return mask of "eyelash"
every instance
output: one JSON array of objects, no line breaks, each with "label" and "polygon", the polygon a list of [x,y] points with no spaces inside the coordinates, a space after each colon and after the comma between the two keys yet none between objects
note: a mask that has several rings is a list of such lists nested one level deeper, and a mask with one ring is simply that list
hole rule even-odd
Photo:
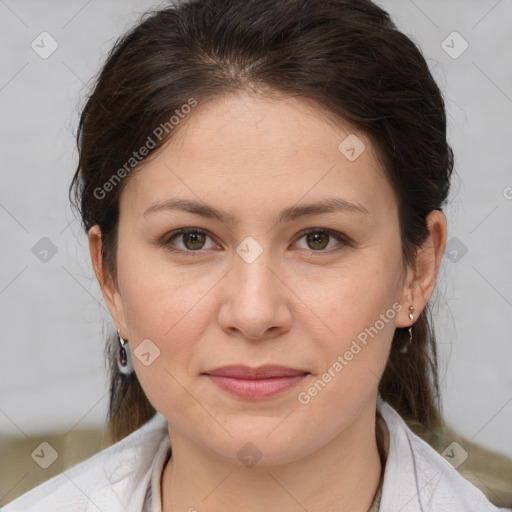
[{"label": "eyelash", "polygon": [[[166,249],[174,253],[180,254],[186,257],[196,258],[201,256],[203,250],[194,251],[190,250],[185,251],[180,249],[171,248],[171,241],[183,234],[202,234],[212,238],[206,231],[199,228],[184,228],[173,232],[168,236],[163,239],[160,245],[166,247]],[[346,246],[352,246],[352,242],[347,236],[335,231],[324,228],[309,228],[302,231],[296,241],[298,241],[308,234],[315,233],[325,234],[336,239],[339,242]],[[341,250],[342,248],[337,249],[310,251],[311,253],[328,254]]]}]

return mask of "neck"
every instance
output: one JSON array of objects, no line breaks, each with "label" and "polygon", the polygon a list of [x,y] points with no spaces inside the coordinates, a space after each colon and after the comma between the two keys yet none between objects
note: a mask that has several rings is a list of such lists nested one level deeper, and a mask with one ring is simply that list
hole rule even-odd
[{"label": "neck", "polygon": [[370,401],[356,420],[337,436],[317,450],[305,457],[282,465],[255,465],[250,468],[224,460],[203,449],[175,431],[169,431],[172,449],[172,456],[164,470],[162,480],[162,512],[188,511],[217,512],[232,510],[279,512],[295,512],[300,509],[311,510],[328,510],[334,512],[368,512],[379,486],[382,470],[376,438],[375,402]]}]

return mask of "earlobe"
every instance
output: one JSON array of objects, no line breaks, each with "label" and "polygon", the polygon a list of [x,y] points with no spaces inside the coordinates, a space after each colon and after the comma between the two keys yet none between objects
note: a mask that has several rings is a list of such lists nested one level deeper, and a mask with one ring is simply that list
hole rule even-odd
[{"label": "earlobe", "polygon": [[433,292],[446,244],[447,230],[447,223],[444,214],[438,210],[433,210],[427,216],[426,221],[429,231],[429,235],[422,246],[418,251],[415,259],[414,268],[409,270],[406,282],[402,294],[401,304],[403,308],[397,318],[396,327],[408,327],[412,324],[409,318],[409,307],[411,304],[414,308],[414,322],[424,309]]}]

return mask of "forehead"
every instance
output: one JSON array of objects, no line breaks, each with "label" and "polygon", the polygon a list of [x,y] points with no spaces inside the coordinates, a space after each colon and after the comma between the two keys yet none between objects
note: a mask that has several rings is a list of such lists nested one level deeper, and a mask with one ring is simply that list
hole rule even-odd
[{"label": "forehead", "polygon": [[389,202],[392,192],[379,163],[371,140],[348,122],[338,119],[312,101],[297,97],[267,97],[251,94],[231,94],[218,97],[195,107],[169,141],[131,177],[123,194],[129,196],[129,204],[140,212],[148,207],[150,203],[177,195],[198,200],[216,197],[219,205],[225,200],[238,198],[237,207],[259,199],[269,207],[273,204],[295,203],[307,195],[310,200],[324,193],[338,193],[344,199],[362,203],[366,200],[378,204],[380,199]]},{"label": "forehead", "polygon": [[210,151],[217,153],[227,151],[228,155],[243,153],[264,153],[271,150],[268,156],[272,157],[275,152],[292,150],[325,153],[326,149],[334,157],[340,157],[339,144],[350,134],[356,134],[372,155],[374,150],[368,138],[347,120],[343,120],[311,99],[295,96],[268,96],[252,93],[238,93],[219,96],[197,106],[185,122],[183,129],[177,131],[171,142],[175,149],[193,151],[196,156],[206,155]]}]

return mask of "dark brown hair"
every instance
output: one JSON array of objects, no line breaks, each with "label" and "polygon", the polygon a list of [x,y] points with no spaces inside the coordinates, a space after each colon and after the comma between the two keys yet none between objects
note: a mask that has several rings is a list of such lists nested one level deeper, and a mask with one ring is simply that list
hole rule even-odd
[{"label": "dark brown hair", "polygon": [[[105,187],[116,171],[124,167],[135,151],[147,144],[148,137],[193,98],[200,104],[221,94],[249,91],[273,91],[310,100],[343,121],[347,120],[367,135],[374,145],[397,198],[404,264],[413,266],[416,252],[429,235],[425,219],[430,210],[440,210],[447,198],[453,166],[453,153],[447,142],[444,100],[420,51],[413,41],[398,30],[386,12],[368,0],[193,0],[146,13],[135,27],[118,39],[109,53],[83,109],[77,132],[79,162],[69,190],[71,201],[79,211],[85,232],[98,223],[102,232],[102,254],[104,267],[116,284],[116,251],[120,195],[128,179],[140,166],[122,176],[112,187]],[[406,354],[400,350],[409,343],[407,328],[396,328],[388,362],[379,385],[380,395],[406,419],[434,430],[441,422],[436,346],[428,305],[413,325],[414,341]],[[106,351],[110,374],[110,404],[108,422],[110,442],[118,441],[151,418],[155,410],[145,395],[134,373],[128,377],[118,372],[116,361],[119,348],[115,334],[107,342]],[[150,151],[147,158],[154,154],[176,131],[169,128]]]}]

